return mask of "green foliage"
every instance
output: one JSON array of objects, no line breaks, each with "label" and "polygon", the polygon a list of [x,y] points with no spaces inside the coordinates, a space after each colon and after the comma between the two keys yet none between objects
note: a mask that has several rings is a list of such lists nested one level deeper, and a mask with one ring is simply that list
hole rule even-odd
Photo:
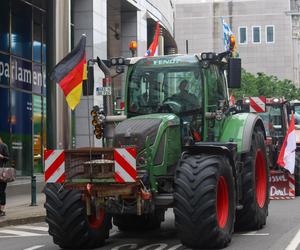
[{"label": "green foliage", "polygon": [[269,76],[263,73],[258,73],[255,75],[245,71],[246,70],[242,70],[242,75],[241,88],[233,90],[232,92],[235,97],[235,99],[239,99],[248,96],[254,96],[277,97],[285,97],[287,100],[300,99],[300,89],[295,86],[292,81],[286,79],[280,80],[275,76]]}]

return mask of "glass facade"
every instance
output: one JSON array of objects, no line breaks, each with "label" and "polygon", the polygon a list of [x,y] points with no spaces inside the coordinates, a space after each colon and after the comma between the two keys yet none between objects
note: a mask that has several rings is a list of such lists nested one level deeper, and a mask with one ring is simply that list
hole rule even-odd
[{"label": "glass facade", "polygon": [[44,149],[46,144],[46,116],[46,100],[45,96],[46,92],[46,36],[47,32],[46,19],[46,0],[6,0],[1,3],[0,14],[0,120],[0,135],[9,146],[11,158],[11,164],[17,169],[17,175],[31,175],[32,171],[36,172],[43,172],[42,158]]}]

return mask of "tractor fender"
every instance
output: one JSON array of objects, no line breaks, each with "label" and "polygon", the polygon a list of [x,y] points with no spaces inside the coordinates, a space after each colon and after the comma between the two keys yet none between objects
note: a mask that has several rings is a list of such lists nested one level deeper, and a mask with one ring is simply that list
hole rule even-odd
[{"label": "tractor fender", "polygon": [[236,197],[236,201],[238,202],[239,193],[237,179],[238,175],[237,170],[238,167],[236,157],[237,159],[237,147],[236,143],[230,143],[210,142],[203,142],[199,143],[195,144],[197,145],[187,146],[183,147],[183,152],[181,158],[181,159],[185,159],[185,155],[195,155],[200,154],[215,155],[219,155],[223,156],[227,158],[232,168],[232,172],[234,177],[234,181],[236,189],[237,194]]},{"label": "tractor fender", "polygon": [[230,116],[225,122],[223,129],[223,133],[220,139],[221,142],[232,142],[237,143],[237,149],[238,153],[245,153],[250,151],[251,145],[252,135],[255,127],[259,127],[263,133],[266,139],[266,135],[264,125],[262,120],[260,116],[256,114],[252,113],[241,113]]},{"label": "tractor fender", "polygon": [[202,142],[198,144],[190,146],[186,146],[183,148],[183,152],[181,158],[184,158],[185,153],[186,154],[193,154],[191,155],[199,154],[203,154],[220,155],[224,156],[228,159],[231,166],[232,166],[233,172],[234,177],[236,177],[237,172],[236,171],[236,151],[237,147],[235,143],[229,143],[209,142]]}]

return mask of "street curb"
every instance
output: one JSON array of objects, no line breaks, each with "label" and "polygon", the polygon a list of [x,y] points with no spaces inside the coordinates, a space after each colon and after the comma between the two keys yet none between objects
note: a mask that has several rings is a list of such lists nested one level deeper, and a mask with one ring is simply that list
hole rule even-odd
[{"label": "street curb", "polygon": [[45,215],[41,215],[39,216],[38,216],[22,218],[11,219],[3,221],[0,221],[0,228],[3,227],[15,225],[20,225],[24,224],[33,223],[44,222],[46,217]]}]

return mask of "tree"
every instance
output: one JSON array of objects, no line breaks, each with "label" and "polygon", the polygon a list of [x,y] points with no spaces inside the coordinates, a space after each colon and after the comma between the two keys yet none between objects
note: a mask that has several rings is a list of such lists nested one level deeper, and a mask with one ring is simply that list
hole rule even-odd
[{"label": "tree", "polygon": [[284,97],[288,100],[300,99],[300,89],[295,86],[292,81],[286,79],[280,80],[275,76],[270,76],[260,72],[255,75],[244,70],[242,70],[241,88],[233,90],[232,93],[235,97],[235,99],[240,99],[247,96],[254,96],[277,97]]}]

